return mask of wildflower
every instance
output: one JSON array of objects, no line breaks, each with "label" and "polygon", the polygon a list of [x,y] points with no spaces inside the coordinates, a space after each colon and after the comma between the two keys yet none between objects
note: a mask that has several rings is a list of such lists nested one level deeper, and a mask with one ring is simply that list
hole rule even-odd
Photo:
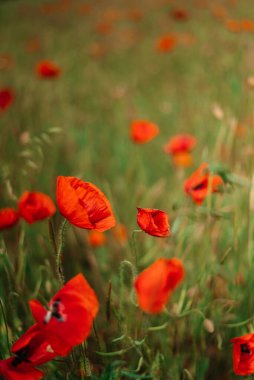
[{"label": "wildflower", "polygon": [[137,223],[142,230],[148,234],[153,236],[160,237],[168,237],[170,233],[169,222],[168,214],[160,210],[147,208],[137,208],[138,212],[137,217]]},{"label": "wildflower", "polygon": [[243,336],[234,338],[232,339],[233,347],[233,368],[236,375],[246,376],[249,375],[254,374],[254,334],[248,334]]},{"label": "wildflower", "polygon": [[102,232],[97,231],[93,230],[89,232],[88,237],[88,243],[90,246],[97,247],[103,246],[106,242],[107,239],[106,238],[105,234]]},{"label": "wildflower", "polygon": [[10,228],[16,224],[19,220],[19,214],[15,209],[11,208],[2,208],[4,209],[0,209],[0,230],[8,228]]},{"label": "wildflower", "polygon": [[220,188],[223,184],[222,178],[218,175],[214,175],[209,172],[208,164],[204,163],[185,181],[184,186],[185,192],[192,197],[193,201],[198,205],[201,205],[206,197],[208,196],[210,192],[218,192]]},{"label": "wildflower", "polygon": [[98,311],[98,301],[95,293],[82,274],[78,274],[63,286],[50,301],[48,310],[43,307],[38,300],[34,300],[30,301],[30,307],[34,317],[39,327],[41,332],[56,354],[62,356],[66,356],[74,346],[82,343],[88,336],[91,330],[93,321]]},{"label": "wildflower", "polygon": [[41,78],[55,78],[59,77],[61,73],[61,69],[58,65],[53,62],[48,60],[44,60],[39,62],[36,67],[36,71],[37,75]]},{"label": "wildflower", "polygon": [[13,102],[15,96],[14,95],[13,91],[9,88],[4,88],[0,89],[0,113],[6,110],[10,107]]},{"label": "wildflower", "polygon": [[165,153],[172,155],[173,160],[176,166],[185,167],[190,166],[192,163],[192,157],[190,153],[194,148],[197,142],[196,138],[188,134],[180,134],[182,135],[177,135],[171,138],[168,143],[164,146],[164,149]]},{"label": "wildflower", "polygon": [[49,196],[43,193],[39,192],[33,192],[25,191],[19,200],[18,205],[20,216],[25,219],[27,223],[31,224],[37,221],[43,220],[44,219],[50,217],[55,214],[56,208],[53,202]]},{"label": "wildflower", "polygon": [[115,225],[115,218],[111,208],[110,202],[108,200],[101,190],[91,183],[83,181],[75,177],[69,177],[59,176],[57,179],[57,201],[60,212],[70,223],[78,227],[86,229],[91,229],[102,232],[111,228]]},{"label": "wildflower", "polygon": [[9,358],[4,360],[0,360],[0,374],[7,380],[37,380],[43,378],[43,373],[37,369],[35,367],[43,364],[53,359],[56,355],[49,344],[45,339],[40,330],[38,324],[34,324],[14,343],[11,349],[12,356]]},{"label": "wildflower", "polygon": [[145,120],[135,120],[137,121],[133,121],[130,127],[130,135],[132,140],[136,143],[141,144],[146,143],[150,141],[158,135],[159,131],[159,129],[157,125],[149,121]]},{"label": "wildflower", "polygon": [[176,36],[172,34],[168,34],[159,38],[156,43],[156,49],[161,52],[170,52],[175,48],[177,41],[177,40]]},{"label": "wildflower", "polygon": [[139,307],[144,311],[148,313],[155,314],[160,313],[163,309],[168,301],[173,291],[181,282],[184,276],[184,271],[182,263],[179,259],[175,258],[169,259],[159,258],[150,266],[137,276],[134,284],[138,299]]}]

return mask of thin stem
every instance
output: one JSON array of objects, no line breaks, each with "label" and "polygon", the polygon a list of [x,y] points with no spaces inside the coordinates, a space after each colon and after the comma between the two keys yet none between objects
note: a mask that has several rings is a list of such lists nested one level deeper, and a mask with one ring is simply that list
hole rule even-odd
[{"label": "thin stem", "polygon": [[64,283],[64,276],[62,262],[62,252],[64,244],[64,235],[67,221],[65,218],[60,225],[58,235],[58,239],[57,256],[56,258],[57,272],[60,284],[63,285]]},{"label": "thin stem", "polygon": [[6,316],[3,302],[1,298],[0,299],[0,305],[3,317],[5,327],[6,331],[6,336],[7,344],[9,352],[10,352],[10,344],[9,339],[8,328]]}]

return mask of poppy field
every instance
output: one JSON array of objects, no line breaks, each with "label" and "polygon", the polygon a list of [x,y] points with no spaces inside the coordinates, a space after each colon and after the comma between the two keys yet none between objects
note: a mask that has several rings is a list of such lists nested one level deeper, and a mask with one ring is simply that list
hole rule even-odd
[{"label": "poppy field", "polygon": [[254,32],[254,5],[252,0],[145,0],[137,1],[95,0],[1,0],[0,5],[0,163],[0,380],[126,380],[130,379],[177,380],[222,380],[254,378]]}]

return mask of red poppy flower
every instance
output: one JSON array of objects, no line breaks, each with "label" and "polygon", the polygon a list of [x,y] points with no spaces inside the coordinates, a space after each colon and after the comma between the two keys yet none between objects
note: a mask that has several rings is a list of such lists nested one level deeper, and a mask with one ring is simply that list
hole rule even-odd
[{"label": "red poppy flower", "polygon": [[159,131],[159,129],[157,125],[153,123],[146,120],[139,120],[132,122],[132,123],[130,127],[130,135],[132,140],[136,143],[142,144],[150,141],[158,135]]},{"label": "red poppy flower", "polygon": [[254,334],[248,334],[243,336],[234,338],[232,339],[233,345],[233,368],[236,375],[246,376],[249,375],[254,374]]},{"label": "red poppy flower", "polygon": [[150,235],[158,237],[168,237],[170,233],[169,220],[167,213],[164,212],[160,210],[147,208],[137,208],[138,212],[137,217],[137,223],[142,230]]},{"label": "red poppy flower", "polygon": [[111,228],[115,225],[115,218],[109,202],[103,193],[94,185],[88,182],[86,182],[74,177],[69,177],[59,176],[57,179],[57,201],[60,212],[70,223],[81,228],[87,229],[91,229],[102,232]]},{"label": "red poppy flower", "polygon": [[90,246],[97,247],[103,246],[106,242],[107,239],[106,238],[105,234],[102,232],[97,231],[93,230],[89,232],[87,240],[88,240],[88,243]]},{"label": "red poppy flower", "polygon": [[95,293],[82,274],[79,274],[72,279],[63,286],[50,301],[48,311],[38,301],[34,300],[30,301],[30,306],[34,317],[39,326],[41,332],[56,354],[62,356],[66,356],[73,347],[81,343],[87,338],[90,333],[93,321],[98,311],[98,301]]},{"label": "red poppy flower", "polygon": [[184,271],[182,263],[179,259],[175,258],[169,259],[162,258],[158,259],[150,266],[137,276],[134,284],[136,291],[140,308],[147,313],[156,314],[161,312],[168,301],[173,291],[181,282],[184,276]]},{"label": "red poppy flower", "polygon": [[191,152],[197,143],[197,139],[191,135],[187,134],[180,134],[182,135],[177,135],[171,138],[168,143],[164,146],[164,149],[165,153],[174,155],[175,154],[187,152]]},{"label": "red poppy flower", "polygon": [[17,367],[16,365],[15,358],[10,357],[9,359],[3,360],[0,361],[0,373],[4,378],[6,380],[37,380],[41,379],[44,375],[41,371],[35,368],[30,364],[25,362],[21,362]]},{"label": "red poppy flower", "polygon": [[3,88],[1,89],[0,90],[0,113],[4,111],[10,107],[14,99],[14,95],[13,91],[9,88]]},{"label": "red poppy flower", "polygon": [[37,75],[41,78],[55,78],[59,77],[61,73],[61,69],[58,65],[51,61],[47,60],[43,61],[42,61],[37,64],[36,69]]},{"label": "red poppy flower", "polygon": [[18,204],[20,216],[25,219],[27,223],[31,224],[37,221],[39,221],[49,217],[55,214],[56,208],[53,202],[49,196],[43,193],[39,192],[31,192],[25,191],[21,197]]},{"label": "red poppy flower", "polygon": [[0,209],[0,230],[2,229],[9,228],[15,225],[19,220],[19,213],[15,210],[11,208],[2,208],[4,209]]},{"label": "red poppy flower", "polygon": [[157,50],[161,52],[170,52],[175,48],[177,41],[177,40],[176,36],[172,34],[168,34],[164,36],[163,36],[157,40],[156,45]]},{"label": "red poppy flower", "polygon": [[184,186],[185,192],[192,197],[193,201],[198,205],[201,205],[210,192],[218,192],[220,187],[223,185],[223,179],[218,175],[214,175],[210,174],[208,164],[204,163],[185,181]]},{"label": "red poppy flower", "polygon": [[190,153],[193,149],[195,146],[197,142],[196,138],[190,135],[186,134],[181,134],[183,135],[178,135],[173,137],[169,141],[164,147],[165,154],[166,153],[172,155],[173,160],[175,165],[181,167],[187,167],[191,165],[192,163],[192,157]]},{"label": "red poppy flower", "polygon": [[51,360],[56,356],[49,344],[44,338],[37,323],[27,330],[27,332],[21,336],[19,340],[15,342],[11,349],[11,353],[15,355],[5,360],[0,361],[0,374],[7,380],[35,380],[43,378],[43,373],[35,368],[34,367],[45,363]]}]

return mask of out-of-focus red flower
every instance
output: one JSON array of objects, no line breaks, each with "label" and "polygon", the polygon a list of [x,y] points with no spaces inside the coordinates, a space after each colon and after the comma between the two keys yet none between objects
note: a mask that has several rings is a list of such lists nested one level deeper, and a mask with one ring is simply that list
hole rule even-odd
[{"label": "out-of-focus red flower", "polygon": [[172,155],[175,165],[181,167],[187,167],[191,165],[193,161],[190,153],[193,149],[195,146],[197,142],[196,138],[190,135],[186,134],[181,134],[183,135],[178,135],[173,137],[169,141],[164,147],[165,154],[166,153]]},{"label": "out-of-focus red flower", "polygon": [[0,113],[6,110],[10,107],[13,102],[15,96],[13,91],[9,88],[3,88],[1,89],[0,90]]},{"label": "out-of-focus red flower", "polygon": [[228,16],[227,11],[222,5],[216,4],[217,5],[212,5],[212,6],[211,10],[214,17],[215,18],[221,20],[225,20],[227,17]]},{"label": "out-of-focus red flower", "polygon": [[231,19],[227,19],[226,22],[226,26],[229,31],[234,32],[240,32],[242,29],[241,22],[237,20]]},{"label": "out-of-focus red flower", "polygon": [[137,223],[142,230],[148,234],[153,236],[160,237],[168,237],[170,234],[169,219],[168,214],[160,210],[147,208],[137,208],[138,212],[137,217]]},{"label": "out-of-focus red flower", "polygon": [[156,49],[160,52],[171,52],[176,46],[177,42],[177,38],[175,35],[171,34],[167,34],[159,38],[156,43]]},{"label": "out-of-focus red flower", "polygon": [[11,349],[13,356],[5,360],[0,361],[0,374],[7,380],[35,380],[43,378],[43,373],[35,368],[34,367],[41,365],[51,360],[56,356],[48,342],[45,339],[39,328],[38,324],[34,324],[14,344]]},{"label": "out-of-focus red flower", "polygon": [[56,192],[57,201],[60,212],[71,224],[84,229],[91,229],[102,232],[111,228],[115,225],[115,218],[110,203],[102,191],[97,188],[96,186],[88,182],[85,182],[75,177],[69,177],[59,176],[57,179],[57,194]]},{"label": "out-of-focus red flower", "polygon": [[11,208],[2,208],[4,209],[0,209],[0,230],[8,228],[10,228],[16,224],[19,220],[19,214],[15,209]]},{"label": "out-of-focus red flower", "polygon": [[254,334],[248,334],[243,336],[234,338],[232,339],[233,347],[233,368],[236,375],[245,376],[249,375],[254,374]]},{"label": "out-of-focus red flower", "polygon": [[46,60],[39,62],[36,66],[36,71],[37,75],[41,78],[51,78],[51,79],[59,77],[62,71],[60,67],[56,64],[54,62],[47,60]]},{"label": "out-of-focus red flower", "polygon": [[41,332],[56,354],[62,356],[66,356],[74,346],[82,343],[89,336],[92,326],[93,320],[98,312],[99,304],[95,293],[82,274],[78,274],[61,288],[51,300],[47,311],[37,300],[30,301],[30,305],[32,312]]},{"label": "out-of-focus red flower", "polygon": [[95,28],[96,32],[102,35],[107,35],[111,33],[113,28],[111,23],[104,21],[99,23],[98,23]]},{"label": "out-of-focus red flower", "polygon": [[146,143],[150,141],[158,135],[159,131],[159,129],[157,125],[149,121],[145,120],[135,120],[137,121],[133,121],[130,127],[130,135],[132,140],[136,143],[141,144]]},{"label": "out-of-focus red flower", "polygon": [[178,9],[172,9],[170,13],[172,18],[177,21],[187,21],[189,18],[188,12],[184,9],[176,8]]},{"label": "out-of-focus red flower", "polygon": [[254,22],[252,20],[248,19],[245,19],[241,21],[241,28],[243,31],[250,32],[254,32]]},{"label": "out-of-focus red flower", "polygon": [[210,192],[218,192],[220,188],[223,184],[222,178],[218,175],[214,175],[209,172],[209,167],[207,163],[204,163],[185,181],[184,186],[185,192],[192,197],[193,201],[198,205],[201,205]]},{"label": "out-of-focus red flower", "polygon": [[175,154],[181,153],[188,152],[192,151],[197,143],[197,139],[193,136],[188,134],[180,134],[182,135],[177,135],[171,138],[168,142],[164,147],[164,149],[165,153],[174,155]]},{"label": "out-of-focus red flower", "polygon": [[39,192],[33,192],[25,191],[19,200],[18,204],[20,216],[25,219],[27,223],[31,224],[37,221],[43,220],[44,219],[50,217],[55,214],[56,208],[51,198],[47,195],[43,193]]},{"label": "out-of-focus red flower", "polygon": [[116,240],[120,243],[122,244],[126,243],[128,237],[127,232],[126,226],[123,224],[117,224],[112,230],[113,235]]},{"label": "out-of-focus red flower", "polygon": [[147,313],[156,314],[162,312],[173,291],[181,282],[184,276],[184,269],[182,263],[179,259],[175,258],[169,259],[162,258],[158,259],[150,266],[137,276],[135,283],[135,287],[140,308]]},{"label": "out-of-focus red flower", "polygon": [[103,232],[95,231],[97,230],[93,230],[88,233],[88,239],[87,237],[88,243],[89,245],[94,247],[98,247],[103,246],[106,242],[107,240],[105,234]]}]

